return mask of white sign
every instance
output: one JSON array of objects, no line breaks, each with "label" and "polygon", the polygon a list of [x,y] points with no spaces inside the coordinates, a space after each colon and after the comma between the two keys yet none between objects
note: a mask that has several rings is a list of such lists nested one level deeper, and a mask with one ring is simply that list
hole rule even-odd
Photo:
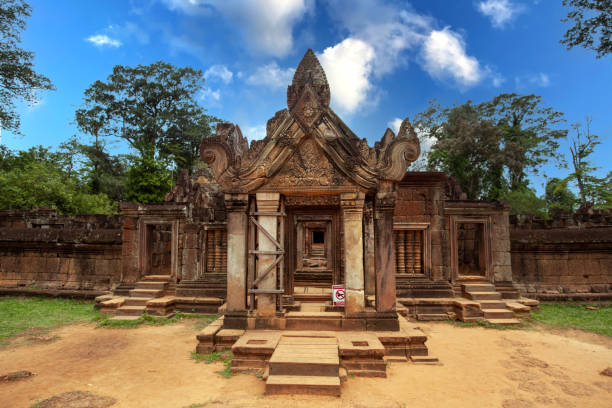
[{"label": "white sign", "polygon": [[332,294],[333,306],[344,306],[345,302],[345,297],[346,295],[344,285],[333,285],[332,288]]}]

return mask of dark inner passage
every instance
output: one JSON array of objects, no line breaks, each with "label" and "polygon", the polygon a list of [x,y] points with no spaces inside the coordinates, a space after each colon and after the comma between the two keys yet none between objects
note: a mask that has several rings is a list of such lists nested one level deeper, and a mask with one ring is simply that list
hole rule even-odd
[{"label": "dark inner passage", "polygon": [[480,223],[460,223],[458,226],[458,264],[459,274],[464,275],[472,275],[485,276],[486,273],[484,255],[485,257],[484,236],[484,224]]}]

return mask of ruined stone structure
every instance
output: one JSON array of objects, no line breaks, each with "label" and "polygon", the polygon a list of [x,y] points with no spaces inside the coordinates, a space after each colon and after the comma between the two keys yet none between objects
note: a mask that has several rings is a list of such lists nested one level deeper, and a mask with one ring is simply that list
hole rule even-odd
[{"label": "ruined stone structure", "polygon": [[[433,362],[425,345],[427,337],[412,327],[405,317],[427,320],[455,318],[465,321],[485,319],[492,323],[514,324],[538,302],[521,297],[519,291],[567,288],[610,291],[610,239],[601,214],[586,216],[556,232],[535,230],[533,220],[509,223],[509,207],[501,202],[468,201],[454,180],[439,172],[409,172],[409,165],[420,156],[419,141],[407,118],[396,134],[388,128],[373,148],[354,134],[329,106],[330,90],[324,71],[310,49],[301,61],[287,90],[287,107],[268,120],[266,138],[249,144],[236,124],[219,123],[214,137],[202,139],[199,154],[207,166],[193,175],[183,172],[162,205],[123,203],[118,217],[63,217],[54,212],[4,212],[0,218],[0,285],[10,286],[44,282],[49,287],[83,289],[112,289],[114,293],[97,298],[100,310],[116,314],[115,319],[135,319],[143,313],[169,317],[176,310],[223,314],[198,336],[197,352],[233,350],[232,371],[269,368],[267,393],[303,390],[338,395],[340,363],[353,375],[386,377],[386,361]],[[339,285],[344,294],[344,305],[331,304],[331,285]],[[596,225],[599,239],[591,239]]]}]

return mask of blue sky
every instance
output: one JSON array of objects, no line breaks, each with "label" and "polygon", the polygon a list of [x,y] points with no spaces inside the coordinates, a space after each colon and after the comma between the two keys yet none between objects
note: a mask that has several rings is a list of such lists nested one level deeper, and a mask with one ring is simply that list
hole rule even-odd
[{"label": "blue sky", "polygon": [[[206,90],[198,97],[211,114],[238,124],[248,138],[263,138],[266,120],[286,106],[286,90],[294,70],[307,48],[313,48],[326,70],[332,93],[332,106],[359,137],[366,137],[371,144],[380,139],[387,127],[397,126],[398,118],[411,117],[426,108],[428,100],[435,98],[444,105],[487,100],[503,92],[541,95],[547,105],[565,113],[568,124],[583,121],[586,114],[593,117],[592,131],[604,139],[593,160],[603,174],[612,169],[607,158],[612,152],[612,58],[595,59],[595,53],[581,48],[568,51],[559,41],[570,24],[561,22],[567,11],[558,0],[433,0],[429,1],[335,0],[86,0],[29,0],[34,12],[23,35],[23,47],[35,52],[35,68],[53,81],[58,90],[41,94],[39,104],[20,107],[24,137],[2,132],[2,143],[15,150],[41,144],[54,147],[78,131],[73,124],[75,109],[80,105],[84,90],[97,79],[105,79],[115,64],[134,65],[164,60],[179,66],[189,65],[206,72]],[[541,170],[547,176],[565,176],[568,170],[558,170],[551,164]],[[532,184],[541,191],[542,177],[536,177]],[[568,154],[566,141],[559,154]],[[127,149],[118,144],[116,150]]]}]

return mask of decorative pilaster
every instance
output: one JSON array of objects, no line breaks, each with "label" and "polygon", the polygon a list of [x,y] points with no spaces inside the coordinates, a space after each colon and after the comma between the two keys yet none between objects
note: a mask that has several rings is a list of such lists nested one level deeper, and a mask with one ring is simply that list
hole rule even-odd
[{"label": "decorative pilaster", "polygon": [[358,314],[365,310],[364,273],[363,238],[363,214],[365,194],[360,192],[346,193],[341,194],[341,204],[343,219],[343,226],[344,238],[343,242],[345,257],[345,287],[346,291],[345,308],[345,312],[347,316]]},{"label": "decorative pilaster", "polygon": [[[277,237],[277,225],[278,217],[273,213],[277,213],[279,209],[280,193],[256,193],[258,218],[258,222],[268,233],[272,237]],[[274,316],[276,312],[276,296],[272,294],[259,294],[257,298],[257,315],[269,317]],[[257,277],[262,276],[276,260],[276,255],[272,254],[259,254],[257,264]],[[259,228],[257,230],[258,250],[274,252],[278,250],[274,242]],[[276,289],[276,285],[277,279],[276,268],[272,268],[267,274],[258,284],[258,289],[271,290]]]},{"label": "decorative pilaster", "polygon": [[247,218],[248,194],[233,194],[225,193],[225,203],[227,214],[227,254],[228,258],[227,275],[227,312],[237,312],[246,310],[246,282],[247,266],[246,262],[247,258]]},{"label": "decorative pilaster", "polygon": [[376,280],[376,308],[377,312],[389,312],[394,310],[396,301],[395,256],[393,237],[393,216],[396,196],[396,192],[387,191],[376,193],[375,210],[375,258]]}]

